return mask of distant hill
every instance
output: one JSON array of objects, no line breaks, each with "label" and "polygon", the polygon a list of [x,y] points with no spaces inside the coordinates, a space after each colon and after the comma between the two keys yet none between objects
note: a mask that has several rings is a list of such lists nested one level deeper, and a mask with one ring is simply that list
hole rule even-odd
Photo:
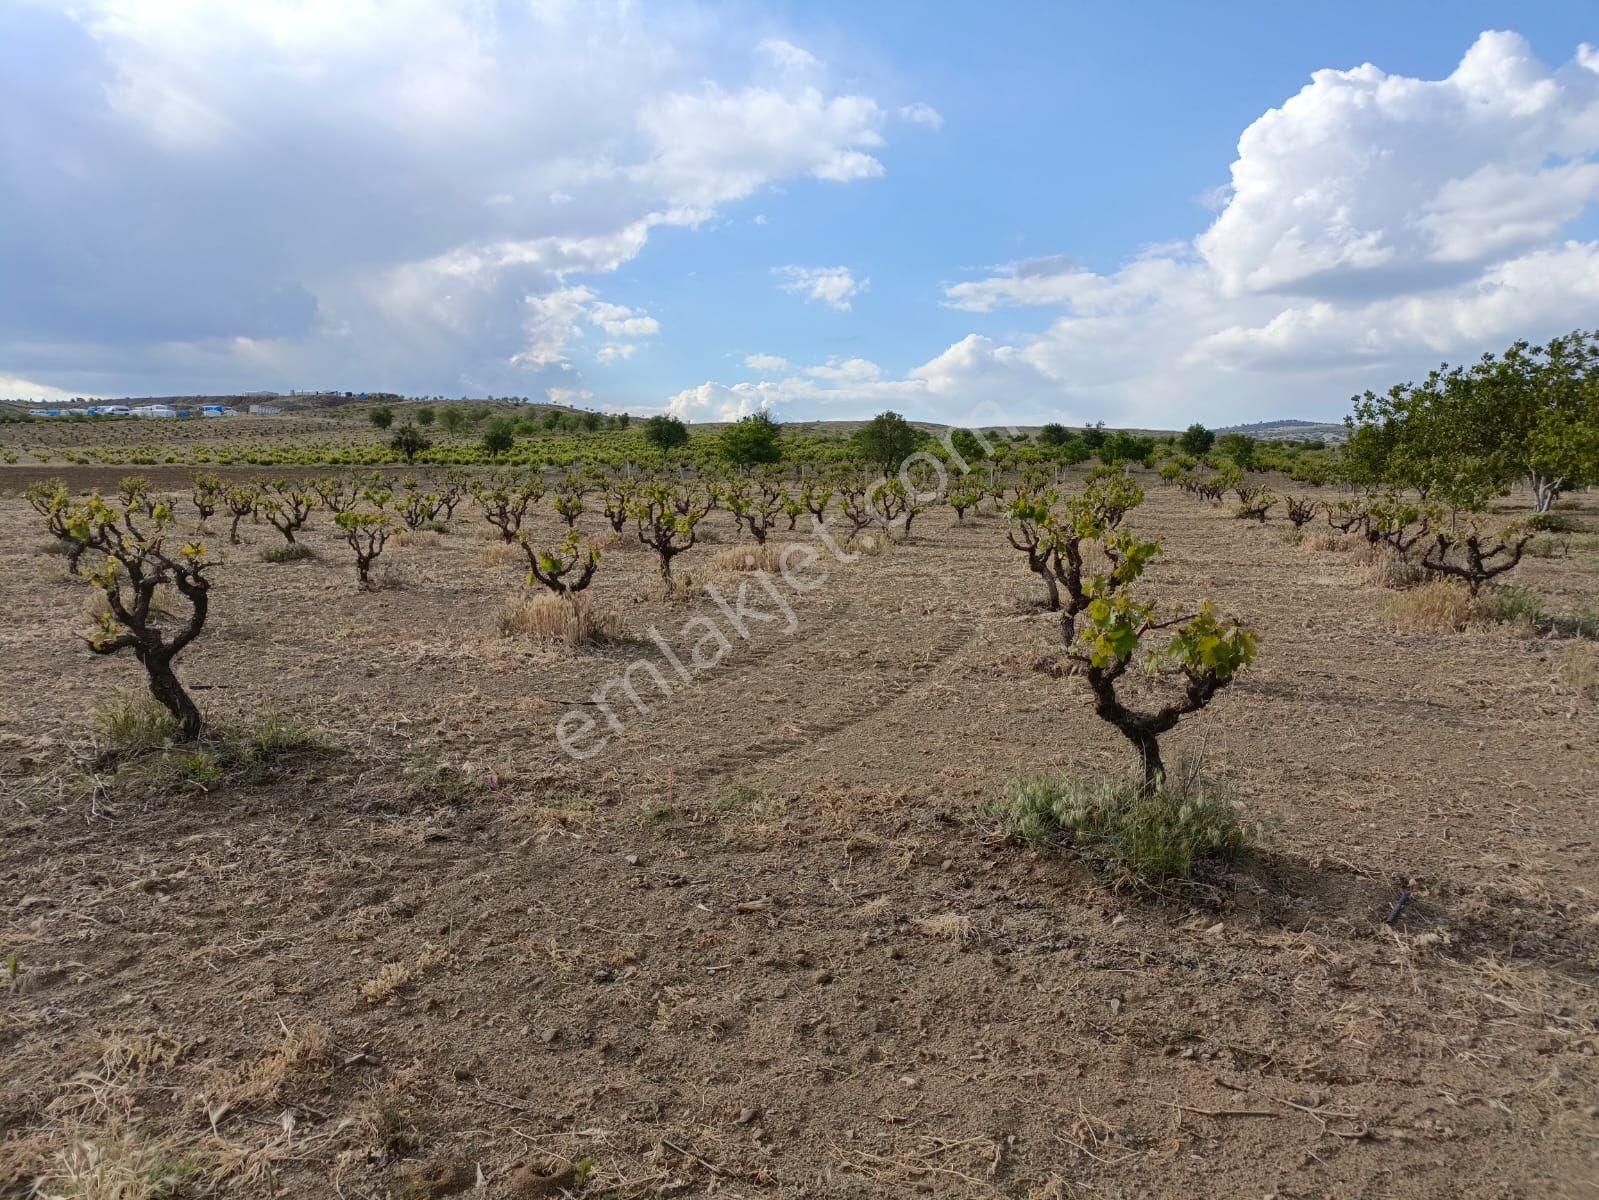
[{"label": "distant hill", "polygon": [[1319,422],[1295,419],[1278,420],[1235,425],[1217,429],[1216,433],[1242,433],[1261,441],[1312,440],[1320,439],[1330,443],[1342,444],[1347,439],[1348,429],[1341,423]]}]

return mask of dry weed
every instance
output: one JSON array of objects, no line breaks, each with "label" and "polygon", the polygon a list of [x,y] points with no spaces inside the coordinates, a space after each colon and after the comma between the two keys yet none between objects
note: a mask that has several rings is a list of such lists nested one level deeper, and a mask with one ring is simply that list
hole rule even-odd
[{"label": "dry weed", "polygon": [[1343,552],[1348,548],[1339,534],[1331,530],[1317,530],[1306,534],[1299,543],[1300,547],[1306,551],[1318,553],[1334,553]]},{"label": "dry weed", "polygon": [[1599,650],[1579,642],[1572,642],[1560,652],[1558,662],[1559,679],[1564,686],[1576,695],[1587,698],[1599,698]]},{"label": "dry weed", "polygon": [[477,556],[477,565],[487,568],[496,568],[518,565],[524,561],[523,553],[516,545],[496,539],[485,544],[480,550]]},{"label": "dry weed", "polygon": [[277,1101],[295,1082],[323,1077],[329,1072],[329,1057],[333,1037],[327,1026],[313,1020],[292,1031],[287,1025],[280,1026],[280,1036],[264,1055],[246,1068],[234,1084],[218,1097],[231,1105]]},{"label": "dry weed", "polygon": [[955,912],[946,912],[927,917],[919,918],[914,921],[915,928],[926,937],[949,941],[961,947],[974,943],[977,939],[975,927],[970,917]]},{"label": "dry weed", "polygon": [[599,643],[615,640],[621,636],[621,615],[613,610],[598,610],[582,600],[565,600],[550,593],[529,597],[520,597],[504,606],[497,617],[497,627],[501,637],[526,637],[545,642],[559,642],[571,646]]},{"label": "dry weed", "polygon": [[739,546],[716,552],[711,559],[711,567],[714,571],[723,572],[765,571],[770,574],[781,573],[781,558],[786,546],[767,543]]},{"label": "dry weed", "polygon": [[1462,632],[1473,625],[1483,623],[1490,615],[1482,600],[1472,598],[1465,589],[1448,582],[1436,581],[1417,586],[1390,598],[1384,606],[1383,615],[1389,628],[1400,633]]},{"label": "dry weed", "polygon": [[360,985],[360,992],[369,1005],[388,1004],[445,961],[449,954],[443,949],[426,944],[413,960],[387,963],[379,969],[378,974]]},{"label": "dry weed", "polygon": [[1388,590],[1402,591],[1421,586],[1428,580],[1428,573],[1417,563],[1406,560],[1385,547],[1378,547],[1371,553],[1360,555],[1355,559],[1363,566],[1362,577],[1365,583]]}]

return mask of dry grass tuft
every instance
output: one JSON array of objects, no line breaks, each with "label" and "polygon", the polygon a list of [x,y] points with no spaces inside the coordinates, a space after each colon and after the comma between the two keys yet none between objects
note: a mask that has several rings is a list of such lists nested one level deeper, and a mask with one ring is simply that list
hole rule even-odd
[{"label": "dry grass tuft", "polygon": [[1560,653],[1558,666],[1560,682],[1578,696],[1591,699],[1599,698],[1599,651],[1590,646],[1575,642],[1565,647]]},{"label": "dry grass tuft", "polygon": [[882,554],[892,542],[883,530],[864,530],[849,540],[846,547],[848,551],[872,557]]},{"label": "dry grass tuft", "polygon": [[919,932],[928,937],[952,942],[960,947],[974,943],[977,939],[975,927],[970,917],[953,911],[916,919],[914,924]]},{"label": "dry grass tuft", "polygon": [[477,556],[478,565],[487,568],[496,568],[519,565],[525,561],[522,551],[515,545],[497,539],[485,544],[480,550]]},{"label": "dry grass tuft", "polygon": [[772,543],[737,546],[717,552],[711,559],[711,569],[720,572],[753,572],[759,570],[774,574],[781,571],[781,554],[785,547]]},{"label": "dry grass tuft", "polygon": [[280,1027],[280,1036],[265,1055],[246,1068],[234,1086],[226,1090],[221,1098],[231,1105],[270,1102],[280,1099],[288,1088],[299,1081],[323,1078],[331,1072],[330,1055],[333,1035],[327,1026],[313,1020],[293,1030],[285,1025]]},{"label": "dry grass tuft", "polygon": [[449,954],[443,949],[426,944],[413,960],[385,963],[376,976],[360,984],[360,992],[369,1005],[389,1004],[445,961]]},{"label": "dry grass tuft", "polygon": [[526,637],[541,641],[575,646],[613,641],[621,637],[621,615],[613,610],[598,610],[581,600],[567,601],[550,593],[531,597],[520,597],[504,606],[497,617],[497,627],[501,637]]},{"label": "dry grass tuft", "polygon": [[[402,529],[392,535],[390,539],[391,544],[398,547],[410,547],[430,549],[436,549],[445,545],[446,541],[442,534],[436,530],[423,528],[418,530]],[[513,551],[515,547],[506,546]]]},{"label": "dry grass tuft", "polygon": [[1335,553],[1344,551],[1347,547],[1339,534],[1331,530],[1315,530],[1305,534],[1299,544],[1306,551],[1318,553]]},{"label": "dry grass tuft", "polygon": [[1358,559],[1363,565],[1362,578],[1367,583],[1387,590],[1402,591],[1421,586],[1428,580],[1428,572],[1417,563],[1408,561],[1384,547]]},{"label": "dry grass tuft", "polygon": [[1486,604],[1479,599],[1473,599],[1465,589],[1445,581],[1433,581],[1410,589],[1390,598],[1384,606],[1383,615],[1386,623],[1393,631],[1403,633],[1462,632],[1474,625],[1486,623],[1490,615]]}]

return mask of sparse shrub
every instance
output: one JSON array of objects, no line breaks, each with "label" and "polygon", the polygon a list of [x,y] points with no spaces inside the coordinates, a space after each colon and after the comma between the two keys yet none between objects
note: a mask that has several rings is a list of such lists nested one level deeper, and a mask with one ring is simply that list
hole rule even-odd
[{"label": "sparse shrub", "polygon": [[260,553],[263,561],[274,564],[283,564],[310,560],[317,557],[311,546],[297,542],[268,547]]},{"label": "sparse shrub", "polygon": [[1238,806],[1224,788],[1183,765],[1154,790],[1126,777],[1085,780],[1066,778],[1030,778],[1012,783],[999,814],[1001,827],[1006,836],[1039,849],[1070,848],[1109,873],[1117,886],[1156,888],[1175,880],[1188,880],[1202,864],[1233,862],[1258,845],[1258,833],[1241,820]]},{"label": "sparse shrub", "polygon": [[1386,548],[1382,548],[1371,555],[1365,566],[1365,578],[1368,583],[1389,590],[1403,590],[1421,585],[1427,580],[1428,574],[1421,566]]},{"label": "sparse shrub", "polygon": [[537,475],[531,472],[523,474],[501,474],[473,489],[472,495],[483,511],[484,518],[498,531],[502,540],[508,543],[516,541],[520,526],[529,509],[544,493],[544,485]]},{"label": "sparse shrub", "polygon": [[[103,555],[104,565],[88,577],[103,592],[107,606],[87,644],[95,653],[109,655],[130,649],[145,669],[152,696],[178,720],[183,739],[196,739],[202,726],[201,715],[172,668],[176,656],[203,630],[208,614],[210,581],[205,573],[215,565],[201,543],[189,543],[174,551],[167,547],[168,530],[174,520],[172,507],[162,500],[145,512],[137,503],[119,511],[96,495],[68,510],[66,528],[76,542]],[[168,626],[168,614],[152,607],[158,590],[169,588],[190,606],[189,617],[174,629]]]},{"label": "sparse shrub", "polygon": [[34,484],[26,489],[25,497],[30,505],[44,519],[48,532],[55,538],[67,556],[69,572],[75,575],[79,573],[80,560],[87,547],[70,533],[68,526],[68,515],[71,509],[71,494],[61,480],[53,479],[47,482]]},{"label": "sparse shrub", "polygon": [[281,533],[290,546],[296,543],[296,533],[305,526],[316,503],[315,494],[307,488],[281,481],[274,482],[269,492],[265,493],[256,505],[256,510]]},{"label": "sparse shrub", "polygon": [[1569,534],[1579,532],[1578,527],[1572,519],[1560,513],[1546,511],[1531,514],[1521,522],[1523,527],[1537,533],[1558,534]]},{"label": "sparse shrub", "polygon": [[1512,585],[1494,588],[1488,598],[1487,613],[1495,623],[1515,625],[1529,634],[1550,623],[1550,618],[1540,597],[1532,590]]},{"label": "sparse shrub", "polygon": [[1341,552],[1348,548],[1342,536],[1333,531],[1317,531],[1307,532],[1299,544],[1304,548],[1314,552]]},{"label": "sparse shrub", "polygon": [[525,532],[521,534],[518,542],[525,554],[528,565],[527,582],[530,587],[537,581],[558,597],[575,601],[576,595],[589,586],[600,560],[600,550],[573,529],[558,546],[550,547],[536,546]]},{"label": "sparse shrub", "polygon": [[1310,497],[1301,497],[1287,496],[1285,500],[1287,516],[1294,528],[1298,529],[1308,524],[1314,517],[1319,507],[1319,502]]},{"label": "sparse shrub", "polygon": [[1559,655],[1558,669],[1561,682],[1575,694],[1588,699],[1599,698],[1599,650],[1579,643],[1572,643],[1565,647]]},{"label": "sparse shrub", "polygon": [[692,547],[696,540],[696,527],[709,511],[711,499],[690,488],[656,481],[643,487],[633,509],[639,541],[657,552],[662,582],[669,596],[675,590],[670,564],[674,558]]},{"label": "sparse shrub", "polygon": [[773,574],[780,572],[783,547],[770,543],[763,543],[753,546],[737,546],[716,553],[711,560],[712,570],[728,572],[746,572],[763,571]]},{"label": "sparse shrub", "polygon": [[231,517],[229,534],[231,545],[240,545],[239,526],[244,517],[255,517],[262,495],[258,488],[246,485],[236,485],[228,489],[223,499]]},{"label": "sparse shrub", "polygon": [[1433,543],[1424,554],[1421,565],[1427,570],[1462,580],[1474,598],[1485,583],[1509,571],[1518,565],[1533,534],[1522,525],[1511,525],[1496,534],[1489,534],[1473,520],[1462,522],[1457,518],[1453,526],[1435,532]]},{"label": "sparse shrub", "polygon": [[337,514],[334,519],[337,526],[344,534],[346,541],[355,555],[358,589],[367,591],[370,586],[370,573],[372,565],[381,554],[390,534],[390,516],[386,512],[376,511],[349,510]]}]

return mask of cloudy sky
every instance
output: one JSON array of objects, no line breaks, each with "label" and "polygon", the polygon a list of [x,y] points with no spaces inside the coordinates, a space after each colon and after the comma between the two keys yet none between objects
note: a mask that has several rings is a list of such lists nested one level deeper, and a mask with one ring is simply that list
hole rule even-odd
[{"label": "cloudy sky", "polygon": [[615,3],[596,0],[75,0],[0,1],[0,395],[155,394],[325,387],[445,395],[519,394],[597,407],[715,419],[770,405],[783,418],[850,417],[892,407],[916,417],[977,423],[1057,419],[1157,426],[1342,415],[1349,396],[1509,342],[1599,322],[1599,8],[1589,1],[1525,3],[1159,4],[1006,3]]}]

